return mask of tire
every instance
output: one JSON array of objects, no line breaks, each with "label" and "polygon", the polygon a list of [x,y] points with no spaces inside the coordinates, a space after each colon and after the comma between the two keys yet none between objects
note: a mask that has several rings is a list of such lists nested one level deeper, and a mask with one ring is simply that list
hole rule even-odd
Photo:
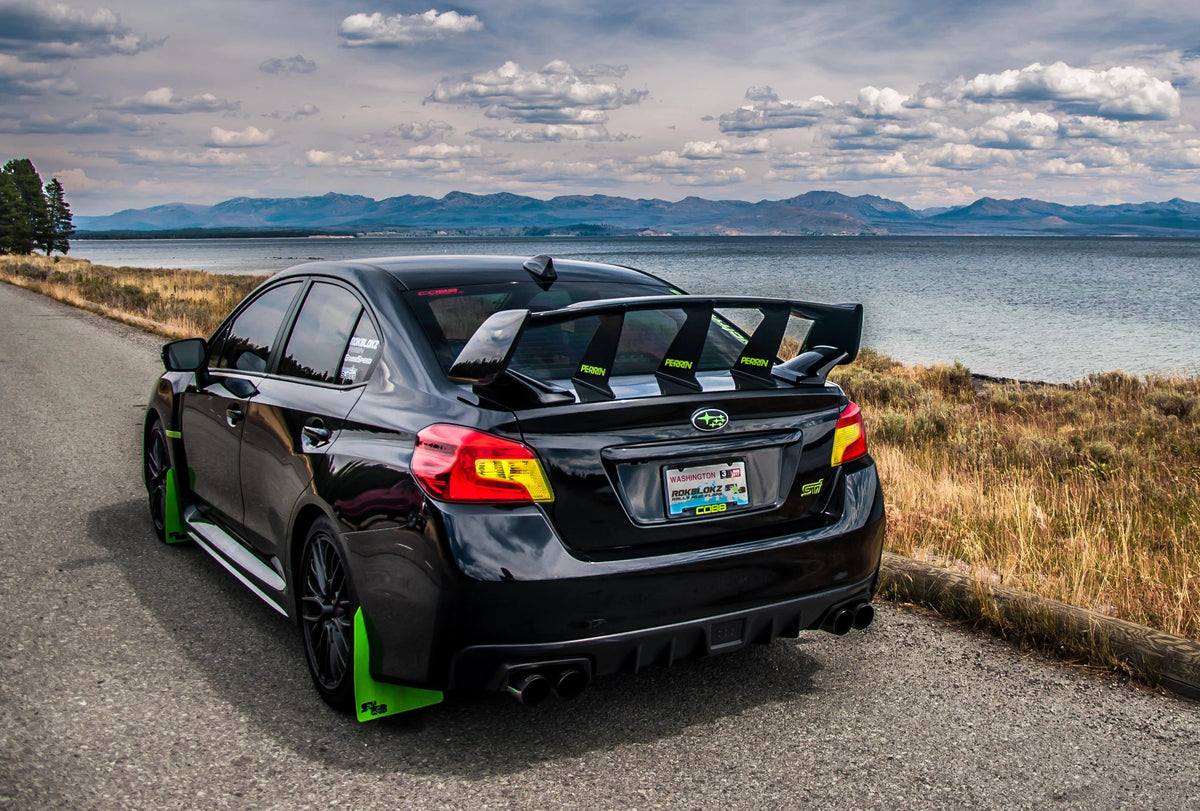
[{"label": "tire", "polygon": [[323,517],[316,520],[307,533],[297,574],[301,629],[308,668],[316,688],[324,701],[336,710],[347,712],[353,711],[355,702],[353,668],[354,644],[353,623],[358,606],[336,529],[328,519]]},{"label": "tire", "polygon": [[166,529],[167,491],[166,484],[167,474],[170,469],[170,458],[166,435],[160,422],[156,420],[153,425],[144,445],[143,472],[148,498],[150,515],[156,536],[162,542],[166,543]]}]

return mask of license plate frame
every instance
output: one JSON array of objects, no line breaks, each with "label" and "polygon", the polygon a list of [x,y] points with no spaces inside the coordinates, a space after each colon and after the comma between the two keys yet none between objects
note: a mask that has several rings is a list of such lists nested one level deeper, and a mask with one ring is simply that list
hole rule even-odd
[{"label": "license plate frame", "polygon": [[745,458],[740,457],[687,465],[665,465],[662,469],[665,514],[669,521],[703,517],[716,517],[749,508],[751,504]]}]

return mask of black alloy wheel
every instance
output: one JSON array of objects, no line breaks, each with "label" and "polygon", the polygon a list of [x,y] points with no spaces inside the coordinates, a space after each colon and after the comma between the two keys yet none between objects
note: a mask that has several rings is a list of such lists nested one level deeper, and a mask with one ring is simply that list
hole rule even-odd
[{"label": "black alloy wheel", "polygon": [[326,518],[317,519],[309,530],[303,550],[298,574],[302,633],[304,638],[307,663],[315,685],[324,700],[335,709],[352,711],[354,704],[353,665],[353,623],[357,605],[334,528]]},{"label": "black alloy wheel", "polygon": [[150,514],[156,535],[160,541],[166,541],[166,488],[167,475],[170,468],[170,459],[166,436],[160,423],[155,423],[146,442],[144,453],[144,479],[148,495]]}]

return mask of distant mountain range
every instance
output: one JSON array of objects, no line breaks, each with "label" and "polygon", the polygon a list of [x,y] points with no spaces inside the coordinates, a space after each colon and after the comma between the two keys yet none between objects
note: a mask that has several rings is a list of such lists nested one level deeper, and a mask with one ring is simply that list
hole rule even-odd
[{"label": "distant mountain range", "polygon": [[929,235],[1200,236],[1200,204],[1179,199],[1133,204],[1068,206],[1026,198],[1011,200],[984,198],[960,207],[914,210],[899,202],[872,195],[853,197],[830,191],[814,191],[789,199],[752,202],[688,197],[677,202],[596,195],[562,196],[544,200],[507,193],[479,195],[453,191],[441,198],[407,195],[376,200],[364,196],[329,193],[321,196],[286,198],[234,198],[215,205],[171,204],[75,219],[79,237],[342,234],[381,233],[398,234],[561,235]]}]

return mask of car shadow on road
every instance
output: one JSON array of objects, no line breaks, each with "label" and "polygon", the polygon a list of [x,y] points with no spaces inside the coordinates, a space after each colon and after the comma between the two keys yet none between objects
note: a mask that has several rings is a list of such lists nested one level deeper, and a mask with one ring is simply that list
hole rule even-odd
[{"label": "car shadow on road", "polygon": [[454,697],[439,706],[363,724],[324,706],[311,686],[295,626],[254,597],[194,544],[165,545],[155,541],[143,501],[139,500],[105,507],[89,514],[89,539],[109,551],[148,614],[166,630],[195,671],[178,679],[203,678],[261,733],[315,763],[373,774],[402,772],[470,779],[519,772],[534,764],[668,739],[759,707],[815,693],[814,677],[823,667],[818,659],[805,653],[803,641],[783,640],[711,659],[600,679],[570,703],[553,697],[535,708],[525,708],[500,695]]}]

